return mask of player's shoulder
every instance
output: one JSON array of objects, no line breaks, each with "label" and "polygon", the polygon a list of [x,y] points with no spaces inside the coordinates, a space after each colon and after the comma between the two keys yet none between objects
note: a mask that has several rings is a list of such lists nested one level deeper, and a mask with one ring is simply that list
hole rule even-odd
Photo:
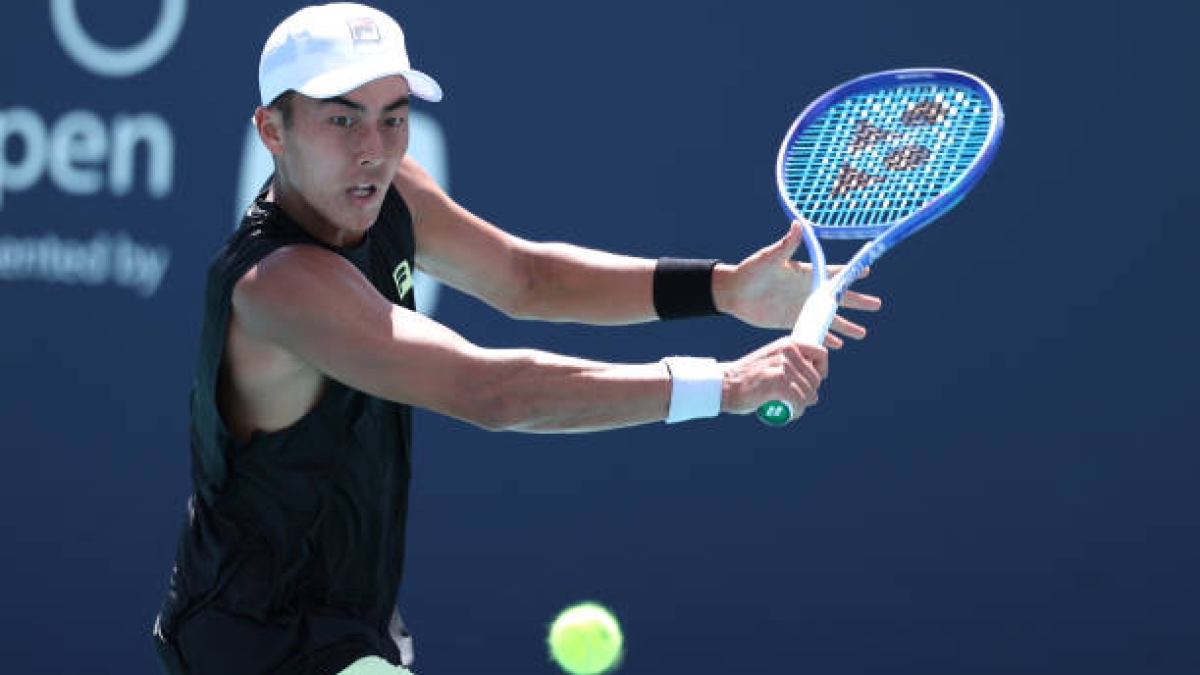
[{"label": "player's shoulder", "polygon": [[293,243],[278,247],[246,270],[234,287],[234,302],[294,304],[308,298],[324,296],[333,286],[360,285],[366,283],[358,269],[343,257],[324,247],[309,243]]},{"label": "player's shoulder", "polygon": [[398,166],[392,182],[399,188],[402,186],[406,188],[425,190],[436,188],[437,184],[430,173],[415,159],[409,155],[405,155]]},{"label": "player's shoulder", "polygon": [[438,208],[448,203],[449,198],[431,174],[413,158],[409,156],[404,156],[393,177],[392,184],[407,204],[419,211],[425,211]]}]

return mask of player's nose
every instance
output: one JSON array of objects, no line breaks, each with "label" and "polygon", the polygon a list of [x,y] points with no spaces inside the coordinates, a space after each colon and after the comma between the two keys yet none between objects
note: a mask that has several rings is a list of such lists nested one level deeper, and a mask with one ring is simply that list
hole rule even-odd
[{"label": "player's nose", "polygon": [[378,166],[383,162],[384,154],[384,140],[379,130],[372,128],[368,125],[362,125],[360,133],[357,153],[359,166]]}]

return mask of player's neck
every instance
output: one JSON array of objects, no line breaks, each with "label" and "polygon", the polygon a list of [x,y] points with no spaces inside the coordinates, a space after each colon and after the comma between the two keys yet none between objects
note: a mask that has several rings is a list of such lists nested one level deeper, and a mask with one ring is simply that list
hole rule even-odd
[{"label": "player's neck", "polygon": [[314,237],[325,243],[339,248],[354,246],[361,241],[365,233],[340,227],[321,214],[302,193],[289,183],[286,178],[277,173],[273,180],[266,196],[266,201],[274,203],[280,208],[295,222]]}]

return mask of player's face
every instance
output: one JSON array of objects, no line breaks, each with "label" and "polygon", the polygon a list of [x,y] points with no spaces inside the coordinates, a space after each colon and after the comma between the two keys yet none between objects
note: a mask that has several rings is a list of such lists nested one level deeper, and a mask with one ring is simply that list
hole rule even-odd
[{"label": "player's face", "polygon": [[322,100],[295,95],[292,125],[280,133],[280,151],[277,155],[279,200],[292,216],[318,229],[313,233],[332,243],[341,245],[355,243],[376,220],[388,187],[408,146],[409,86],[401,76],[389,76],[363,85],[341,96]]}]

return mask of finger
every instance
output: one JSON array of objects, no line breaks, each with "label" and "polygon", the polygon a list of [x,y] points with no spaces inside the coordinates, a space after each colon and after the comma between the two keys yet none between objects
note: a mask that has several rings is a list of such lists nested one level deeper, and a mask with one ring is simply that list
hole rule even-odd
[{"label": "finger", "polygon": [[797,385],[792,388],[789,398],[797,403],[793,404],[797,410],[804,410],[815,405],[818,402],[819,398],[813,390]]},{"label": "finger", "polygon": [[781,258],[790,260],[795,254],[802,242],[802,229],[798,221],[793,221],[784,237],[777,243],[778,253]]},{"label": "finger", "polygon": [[813,365],[819,373],[822,379],[828,376],[828,351],[821,347],[800,344],[799,347],[804,360]]},{"label": "finger", "polygon": [[789,362],[797,374],[804,376],[815,388],[828,374],[828,353],[824,348],[812,346],[800,345],[801,349],[790,355],[792,358]]},{"label": "finger", "polygon": [[788,264],[789,269],[796,274],[795,280],[800,287],[802,287],[802,292],[806,293],[810,291],[813,283],[812,271],[812,267],[811,263],[791,260]]},{"label": "finger", "polygon": [[789,398],[794,401],[799,402],[801,407],[812,405],[817,397],[816,391],[819,387],[819,382],[815,368],[810,363],[802,362],[802,364],[794,364],[789,370]]},{"label": "finger", "polygon": [[866,294],[854,291],[846,291],[839,300],[839,307],[867,311],[875,311],[879,310],[882,304],[882,300],[878,296]]},{"label": "finger", "polygon": [[789,268],[793,271],[799,272],[807,275],[811,274],[812,268],[812,263],[800,261],[792,260],[788,262]]},{"label": "finger", "polygon": [[832,332],[825,334],[824,343],[827,349],[837,350],[842,348],[844,344],[843,340]]},{"label": "finger", "polygon": [[831,325],[831,329],[849,338],[856,340],[860,340],[866,337],[868,329],[858,324],[850,321],[836,314]]},{"label": "finger", "polygon": [[[827,274],[831,277],[839,273],[845,269],[845,265],[831,265],[827,267]],[[868,266],[863,268],[861,272],[856,276],[856,280],[860,280],[865,278],[870,275],[872,267]]]},{"label": "finger", "polygon": [[[804,379],[795,383],[795,389],[802,397],[802,404],[807,407],[815,405],[819,400],[819,394],[820,382]],[[811,369],[810,363],[810,375],[815,375],[815,369]]]}]

